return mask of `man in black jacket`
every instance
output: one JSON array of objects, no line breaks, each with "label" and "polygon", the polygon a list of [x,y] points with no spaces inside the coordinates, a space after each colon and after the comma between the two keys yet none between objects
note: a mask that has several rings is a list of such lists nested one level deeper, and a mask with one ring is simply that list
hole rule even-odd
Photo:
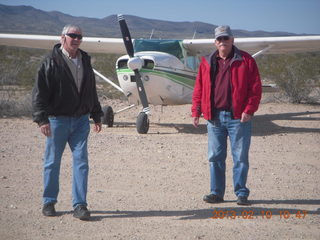
[{"label": "man in black jacket", "polygon": [[97,95],[95,79],[90,60],[90,56],[79,48],[82,41],[82,31],[78,26],[72,25],[68,25],[63,28],[61,39],[61,43],[54,46],[52,53],[43,62],[38,72],[32,94],[33,116],[34,122],[38,123],[41,133],[46,136],[46,147],[44,159],[44,181],[43,206],[42,213],[46,216],[55,216],[56,212],[54,206],[57,201],[59,189],[59,178],[61,158],[67,142],[72,152],[73,158],[73,182],[72,186],[74,217],[84,220],[89,219],[90,213],[87,208],[87,203],[86,199],[87,191],[88,172],[89,168],[88,163],[88,158],[87,143],[90,130],[89,117],[94,120],[94,132],[100,132],[102,127],[100,118],[103,114]]}]

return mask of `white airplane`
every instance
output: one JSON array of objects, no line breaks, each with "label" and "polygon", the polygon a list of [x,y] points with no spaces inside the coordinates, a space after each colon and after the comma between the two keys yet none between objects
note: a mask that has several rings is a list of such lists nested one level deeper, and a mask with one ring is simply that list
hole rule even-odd
[{"label": "white airplane", "polygon": [[[90,53],[102,53],[127,54],[119,58],[116,63],[116,69],[120,87],[94,69],[95,74],[106,81],[127,96],[130,105],[124,109],[114,112],[111,106],[103,106],[104,115],[101,121],[111,127],[113,127],[114,115],[141,103],[143,108],[137,118],[136,125],[138,133],[144,134],[148,132],[149,126],[149,122],[148,115],[150,111],[149,104],[156,105],[170,105],[187,104],[191,103],[192,94],[198,67],[201,56],[208,54],[214,50],[214,39],[195,39],[173,40],[139,39],[132,40],[126,23],[122,15],[118,15],[118,19],[123,38],[114,38],[84,37],[82,43],[81,48]],[[254,57],[264,54],[283,54],[291,52],[297,52],[320,51],[320,35],[316,36],[263,37],[247,38],[235,38],[235,45],[239,48],[250,53]],[[47,49],[52,49],[53,45],[59,42],[61,36],[30,35],[20,34],[0,34],[0,45]]]}]

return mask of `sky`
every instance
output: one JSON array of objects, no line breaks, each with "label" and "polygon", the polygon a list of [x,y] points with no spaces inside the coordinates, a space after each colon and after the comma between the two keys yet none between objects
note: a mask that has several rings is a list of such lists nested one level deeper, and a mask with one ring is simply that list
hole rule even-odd
[{"label": "sky", "polygon": [[46,11],[57,11],[74,16],[80,16],[98,18],[103,18],[115,14],[133,15],[145,18],[180,22],[189,21],[198,21],[216,25],[229,25],[233,29],[240,29],[252,31],[261,30],[270,32],[277,31],[281,31],[302,34],[320,34],[320,0],[217,0],[156,0],[95,0],[0,0],[0,4],[15,6],[18,5],[25,5]]}]

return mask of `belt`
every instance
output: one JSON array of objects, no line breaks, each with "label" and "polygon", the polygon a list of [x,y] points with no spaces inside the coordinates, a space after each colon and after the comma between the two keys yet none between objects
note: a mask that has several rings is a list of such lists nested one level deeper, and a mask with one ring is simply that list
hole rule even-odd
[{"label": "belt", "polygon": [[88,115],[88,113],[86,114],[79,114],[65,115],[48,115],[48,117],[74,117],[78,118],[83,116]]},{"label": "belt", "polygon": [[232,112],[231,109],[219,109],[215,108],[214,111],[219,111]]}]

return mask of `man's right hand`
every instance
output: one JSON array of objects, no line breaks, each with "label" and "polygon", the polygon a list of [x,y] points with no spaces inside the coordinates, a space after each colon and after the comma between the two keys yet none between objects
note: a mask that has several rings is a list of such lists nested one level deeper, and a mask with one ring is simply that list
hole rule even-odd
[{"label": "man's right hand", "polygon": [[194,127],[198,128],[199,122],[199,117],[194,117],[193,119],[193,123]]},{"label": "man's right hand", "polygon": [[50,125],[48,122],[48,124],[44,124],[40,126],[40,130],[42,134],[43,134],[47,137],[51,136],[51,132]]}]

